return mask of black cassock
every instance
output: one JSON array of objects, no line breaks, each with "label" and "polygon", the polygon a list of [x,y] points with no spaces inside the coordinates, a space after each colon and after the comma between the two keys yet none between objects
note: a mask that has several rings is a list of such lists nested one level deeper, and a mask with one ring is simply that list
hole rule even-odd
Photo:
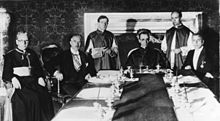
[{"label": "black cassock", "polygon": [[[13,121],[47,121],[51,120],[54,115],[54,113],[52,101],[51,97],[48,92],[46,87],[44,87],[38,84],[38,78],[40,77],[44,77],[43,69],[42,68],[41,64],[37,55],[34,51],[30,49],[26,49],[26,52],[22,52],[22,51],[18,49],[14,49],[6,54],[4,57],[4,64],[3,73],[2,77],[5,82],[11,82],[12,78],[15,77],[18,79],[21,85],[21,89],[16,89],[11,99],[12,103],[13,117]],[[31,73],[27,75],[27,73],[24,68],[29,69]]]},{"label": "black cassock", "polygon": [[132,66],[132,68],[138,68],[141,66],[139,65],[146,66],[147,66],[152,69],[155,69],[158,64],[159,64],[161,68],[169,68],[169,65],[167,60],[165,56],[162,51],[149,47],[144,48],[140,47],[138,48],[136,48],[130,51],[128,55],[128,58],[126,62],[126,66]]}]

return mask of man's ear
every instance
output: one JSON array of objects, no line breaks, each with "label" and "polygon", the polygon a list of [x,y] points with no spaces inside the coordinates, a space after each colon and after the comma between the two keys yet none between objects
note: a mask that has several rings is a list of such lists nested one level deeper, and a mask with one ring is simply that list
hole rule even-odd
[{"label": "man's ear", "polygon": [[202,44],[204,45],[204,41],[205,42],[203,38],[202,40]]},{"label": "man's ear", "polygon": [[18,44],[18,40],[16,38],[15,43],[17,46]]},{"label": "man's ear", "polygon": [[69,43],[71,47],[71,39],[69,42]]}]

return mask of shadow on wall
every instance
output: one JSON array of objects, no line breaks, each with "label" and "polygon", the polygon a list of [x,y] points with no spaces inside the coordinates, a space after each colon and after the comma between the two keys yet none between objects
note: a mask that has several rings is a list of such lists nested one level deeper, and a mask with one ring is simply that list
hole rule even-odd
[{"label": "shadow on wall", "polygon": [[213,53],[214,53],[215,58],[216,62],[215,65],[216,63],[215,67],[219,67],[219,56],[218,58],[219,54],[219,33],[214,30],[214,29],[209,27],[208,24],[208,18],[206,14],[202,15],[204,16],[203,19],[203,27],[201,31],[202,34],[205,41],[204,46],[207,50],[212,52]]},{"label": "shadow on wall", "polygon": [[[205,41],[204,46],[210,53],[211,51],[212,56],[214,61],[213,61],[215,69],[214,72],[218,75],[220,75],[219,70],[219,33],[215,30],[214,29],[209,27],[208,23],[211,23],[207,21],[211,18],[209,18],[208,19],[207,14],[204,14],[203,17],[203,27],[201,31],[202,34]],[[215,90],[214,88],[215,93],[217,96],[218,99],[220,94],[219,85],[220,87],[219,83],[219,80],[216,80],[214,86],[215,84]]]},{"label": "shadow on wall", "polygon": [[138,39],[137,41],[136,33],[133,32],[135,32],[135,28],[137,21],[136,19],[131,18],[126,21],[126,33],[120,35],[116,37],[116,40],[118,44],[119,54],[121,66],[125,68],[125,64],[127,59],[127,55],[130,50],[139,46]]}]

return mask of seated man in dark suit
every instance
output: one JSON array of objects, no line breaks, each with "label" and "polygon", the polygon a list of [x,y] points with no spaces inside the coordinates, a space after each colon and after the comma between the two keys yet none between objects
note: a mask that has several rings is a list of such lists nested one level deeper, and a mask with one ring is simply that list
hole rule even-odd
[{"label": "seated man in dark suit", "polygon": [[168,68],[168,65],[167,60],[161,50],[155,49],[150,45],[149,41],[150,35],[150,31],[146,29],[142,29],[137,31],[137,36],[140,46],[139,48],[135,48],[131,50],[128,54],[128,58],[126,64],[126,66],[132,66],[132,68],[139,68],[141,66],[149,66],[147,67],[155,69],[157,65],[161,65],[159,66],[163,68]]},{"label": "seated man in dark suit", "polygon": [[200,79],[212,90],[213,86],[213,84],[215,76],[214,61],[213,56],[214,58],[214,54],[212,54],[203,46],[204,42],[202,35],[199,33],[195,34],[194,34],[192,38],[192,43],[195,49],[189,51],[186,59],[184,63],[182,69],[185,71],[183,72],[190,71],[192,75],[193,74],[194,74]]},{"label": "seated man in dark suit", "polygon": [[87,82],[86,78],[87,78],[90,76],[94,76],[96,75],[96,71],[94,65],[93,60],[91,56],[84,53],[83,51],[79,50],[81,46],[81,39],[82,39],[81,35],[75,34],[71,37],[71,38],[69,42],[71,47],[69,48],[71,49],[66,50],[58,56],[58,69],[54,72],[54,76],[59,80],[63,80],[61,84],[61,88],[63,91],[63,92],[68,94],[69,95],[75,95],[83,86]]}]

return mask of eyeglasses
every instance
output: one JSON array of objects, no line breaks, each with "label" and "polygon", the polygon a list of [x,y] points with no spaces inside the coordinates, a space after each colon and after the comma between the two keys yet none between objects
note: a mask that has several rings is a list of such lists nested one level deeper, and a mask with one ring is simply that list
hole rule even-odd
[{"label": "eyeglasses", "polygon": [[149,41],[149,38],[145,38],[147,39],[138,39],[141,41]]},{"label": "eyeglasses", "polygon": [[29,42],[29,40],[16,40],[19,42]]}]

